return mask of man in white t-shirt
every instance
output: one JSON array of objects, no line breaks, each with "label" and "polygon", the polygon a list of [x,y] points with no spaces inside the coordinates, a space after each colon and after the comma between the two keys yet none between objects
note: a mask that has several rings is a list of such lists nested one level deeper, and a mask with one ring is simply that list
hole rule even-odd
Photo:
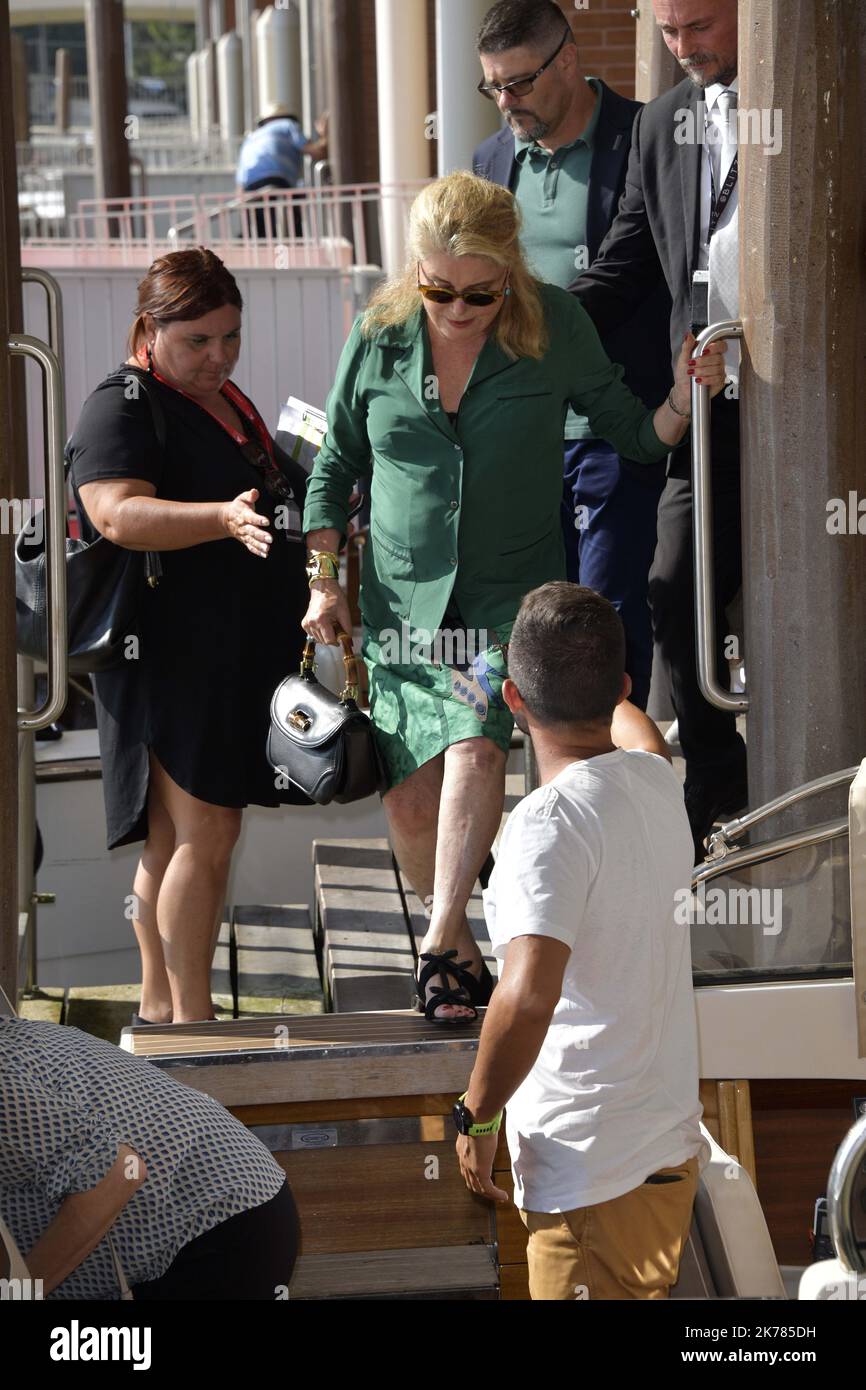
[{"label": "man in white t-shirt", "polygon": [[526,595],[512,633],[503,694],[519,727],[533,736],[541,785],[510,813],[484,903],[493,949],[501,963],[501,976],[486,1015],[470,1087],[455,1108],[460,1166],[470,1190],[503,1202],[509,1196],[491,1182],[499,1115],[507,1103],[507,1134],[514,1175],[514,1199],[529,1233],[530,1292],[533,1299],[666,1298],[677,1276],[700,1170],[709,1154],[699,1129],[698,1062],[688,926],[675,920],[677,893],[689,887],[694,847],[681,791],[663,740],[653,722],[629,703],[622,624],[611,603],[587,588],[555,581]]}]

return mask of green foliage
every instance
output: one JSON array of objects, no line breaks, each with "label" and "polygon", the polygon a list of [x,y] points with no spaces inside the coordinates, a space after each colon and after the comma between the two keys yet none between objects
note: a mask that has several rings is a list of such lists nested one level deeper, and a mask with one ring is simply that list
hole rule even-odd
[{"label": "green foliage", "polygon": [[195,24],[165,21],[132,21],[132,41],[135,77],[155,77],[167,80],[182,80],[185,76],[186,59],[195,47]]}]

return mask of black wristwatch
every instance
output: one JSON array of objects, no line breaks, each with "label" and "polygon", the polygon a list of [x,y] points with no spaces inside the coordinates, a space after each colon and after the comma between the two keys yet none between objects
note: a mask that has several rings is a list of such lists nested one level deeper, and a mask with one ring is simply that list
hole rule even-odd
[{"label": "black wristwatch", "polygon": [[452,1113],[458,1133],[470,1137],[477,1137],[499,1133],[502,1117],[502,1112],[496,1115],[493,1120],[484,1124],[475,1124],[471,1113],[464,1104],[465,1092],[454,1105]]}]

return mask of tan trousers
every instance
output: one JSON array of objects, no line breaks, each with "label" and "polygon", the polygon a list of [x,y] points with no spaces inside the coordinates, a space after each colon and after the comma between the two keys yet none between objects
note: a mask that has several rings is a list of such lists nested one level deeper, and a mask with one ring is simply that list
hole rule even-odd
[{"label": "tan trousers", "polygon": [[532,1300],[665,1299],[677,1279],[681,1253],[688,1236],[698,1177],[698,1160],[695,1156],[677,1167],[660,1170],[643,1184],[616,1199],[563,1213],[519,1212],[529,1232],[528,1255],[530,1292]]}]

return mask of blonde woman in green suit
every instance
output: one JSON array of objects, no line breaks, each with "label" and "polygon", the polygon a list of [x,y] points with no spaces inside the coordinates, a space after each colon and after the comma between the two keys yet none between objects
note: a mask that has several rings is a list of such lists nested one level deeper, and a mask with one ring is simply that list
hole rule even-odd
[{"label": "blonde woman in green suit", "polygon": [[566,577],[560,519],[562,431],[568,405],[589,417],[594,432],[630,459],[654,463],[681,441],[688,427],[691,377],[696,372],[715,394],[724,384],[724,344],[715,345],[697,366],[689,356],[695,340],[685,339],[670,396],[652,412],[622,383],[622,368],[609,362],[590,320],[574,297],[529,275],[519,242],[519,210],[509,190],[462,171],[428,184],[411,207],[406,270],[380,287],[350,332],[328,403],[328,432],[310,479],[304,521],[309,551],[323,577],[313,579],[304,629],[319,642],[334,643],[336,626],[352,630],[346,597],[330,571],[347,524],[349,498],[357,479],[372,474],[370,532],[362,576],[363,655],[369,671],[371,714],[391,785],[383,797],[392,843],[402,869],[429,913],[417,997],[428,1018],[445,1023],[462,1023],[489,999],[492,983],[466,919],[467,902],[500,825],[512,718],[501,697],[510,631],[524,593],[550,580]]}]

